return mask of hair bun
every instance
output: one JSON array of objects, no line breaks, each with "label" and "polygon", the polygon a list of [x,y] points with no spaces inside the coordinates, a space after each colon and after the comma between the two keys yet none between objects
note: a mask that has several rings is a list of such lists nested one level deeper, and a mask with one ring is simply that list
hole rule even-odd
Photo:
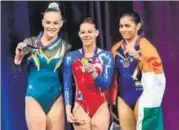
[{"label": "hair bun", "polygon": [[61,10],[59,8],[59,6],[56,2],[52,2],[54,3],[50,3],[48,6],[48,10],[49,9]]}]

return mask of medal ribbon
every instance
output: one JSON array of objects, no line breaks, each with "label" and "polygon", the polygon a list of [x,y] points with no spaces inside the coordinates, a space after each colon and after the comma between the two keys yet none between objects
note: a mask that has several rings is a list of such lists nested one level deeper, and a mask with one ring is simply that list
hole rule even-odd
[{"label": "medal ribbon", "polygon": [[35,46],[36,48],[40,48],[40,46],[42,46],[42,50],[48,49],[51,50],[57,46],[60,42],[62,39],[58,36],[56,40],[52,41],[51,43],[46,46],[43,46],[41,43],[41,39],[43,34],[41,31],[37,38],[35,42]]},{"label": "medal ribbon", "polygon": [[[83,48],[82,49],[82,53],[83,59],[82,57],[82,62],[89,62],[94,63],[95,61],[94,62],[94,57],[97,53],[98,49],[97,46],[94,51],[94,53],[92,57],[90,58],[86,57],[85,56],[85,52]],[[91,62],[90,60],[91,59]]]}]

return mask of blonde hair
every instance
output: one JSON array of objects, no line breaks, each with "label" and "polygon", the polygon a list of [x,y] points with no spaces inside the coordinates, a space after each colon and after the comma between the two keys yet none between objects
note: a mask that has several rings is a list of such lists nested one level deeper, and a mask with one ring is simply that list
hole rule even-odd
[{"label": "blonde hair", "polygon": [[60,11],[59,4],[56,2],[51,2],[51,4],[50,2],[47,8],[47,10],[46,8],[43,14],[45,14],[47,12],[52,12],[50,11],[59,12],[62,17],[61,9]]},{"label": "blonde hair", "polygon": [[60,11],[58,3],[54,2],[53,2],[49,4],[47,10],[50,9],[56,10]]}]

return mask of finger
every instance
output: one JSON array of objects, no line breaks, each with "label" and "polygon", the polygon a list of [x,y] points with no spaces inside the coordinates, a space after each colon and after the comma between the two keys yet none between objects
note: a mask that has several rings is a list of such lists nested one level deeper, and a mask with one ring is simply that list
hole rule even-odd
[{"label": "finger", "polygon": [[16,48],[15,54],[18,55],[23,55],[22,49],[20,48]]},{"label": "finger", "polygon": [[86,71],[89,73],[92,73],[93,71],[94,70],[90,69]]},{"label": "finger", "polygon": [[134,56],[134,53],[129,53],[130,56]]},{"label": "finger", "polygon": [[73,114],[71,114],[71,118],[72,120],[76,120],[76,119]]},{"label": "finger", "polygon": [[16,55],[20,54],[20,52],[18,48],[17,47],[15,53]]},{"label": "finger", "polygon": [[72,113],[70,114],[68,115],[70,116],[68,116],[70,120],[71,121],[75,121],[76,119]]},{"label": "finger", "polygon": [[141,53],[141,50],[137,50],[139,51],[136,51],[136,53]]},{"label": "finger", "polygon": [[67,119],[68,122],[72,123],[74,121],[71,119],[72,118],[68,116]]},{"label": "finger", "polygon": [[18,46],[17,46],[16,50],[19,54],[21,52],[23,47],[20,45]]},{"label": "finger", "polygon": [[128,52],[128,50],[126,50],[125,49],[124,54],[127,54]]},{"label": "finger", "polygon": [[22,49],[28,45],[24,42],[20,42],[18,45],[18,48]]},{"label": "finger", "polygon": [[87,65],[84,65],[84,67],[87,71],[88,70],[92,69],[92,67]]},{"label": "finger", "polygon": [[90,73],[94,71],[96,70],[93,68],[86,68],[86,70],[89,74]]},{"label": "finger", "polygon": [[84,65],[89,67],[93,67],[93,64],[89,63],[85,63]]},{"label": "finger", "polygon": [[18,48],[18,52],[19,54],[22,53],[22,48]]},{"label": "finger", "polygon": [[75,123],[77,121],[73,119],[68,119],[68,122],[73,123]]},{"label": "finger", "polygon": [[88,66],[86,67],[93,69],[95,68],[94,64],[89,63],[85,65]]},{"label": "finger", "polygon": [[23,44],[25,43],[21,42],[18,44],[18,48],[23,48],[24,45]]},{"label": "finger", "polygon": [[27,43],[23,42],[22,41],[23,45],[23,48],[27,46]]},{"label": "finger", "polygon": [[16,49],[18,55],[19,54],[23,54],[24,53],[23,49],[28,45],[24,42],[20,42],[22,43],[19,43]]}]

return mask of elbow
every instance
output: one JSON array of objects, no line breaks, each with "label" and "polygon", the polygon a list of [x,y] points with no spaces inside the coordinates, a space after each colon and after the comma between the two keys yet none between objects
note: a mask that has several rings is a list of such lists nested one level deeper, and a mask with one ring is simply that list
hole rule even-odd
[{"label": "elbow", "polygon": [[95,80],[98,86],[104,89],[108,89],[109,88],[111,83],[110,80],[111,79],[102,79],[99,75]]},{"label": "elbow", "polygon": [[107,81],[105,84],[105,89],[109,89],[111,84],[111,82]]},{"label": "elbow", "polygon": [[110,85],[110,82],[106,81],[102,81],[104,82],[99,86],[104,89],[109,89]]}]

